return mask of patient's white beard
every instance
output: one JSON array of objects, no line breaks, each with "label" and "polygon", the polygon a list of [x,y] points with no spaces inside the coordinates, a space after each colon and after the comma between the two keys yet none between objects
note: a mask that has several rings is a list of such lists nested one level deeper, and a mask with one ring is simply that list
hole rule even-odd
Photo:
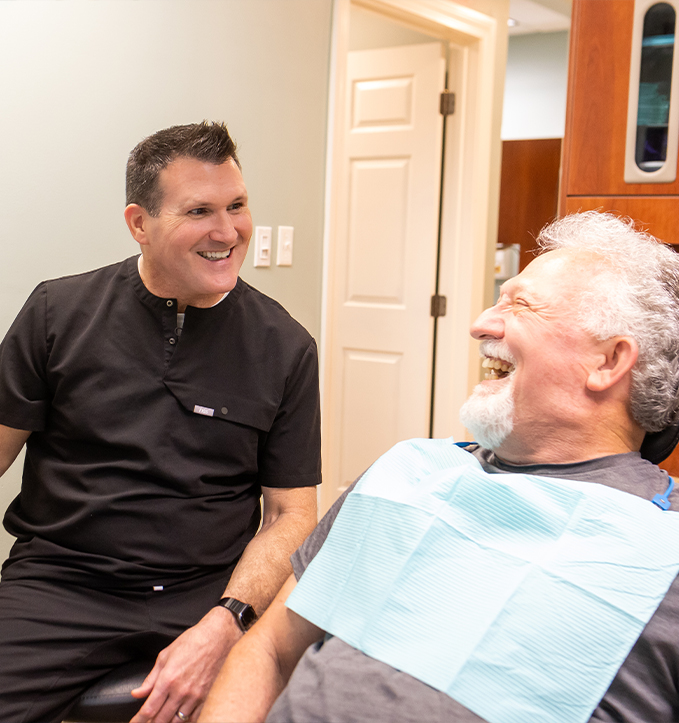
[{"label": "patient's white beard", "polygon": [[460,421],[472,433],[473,439],[486,449],[495,450],[505,441],[513,429],[514,419],[513,381],[511,378],[501,385],[490,387],[480,384],[476,386],[472,394],[460,409]]}]

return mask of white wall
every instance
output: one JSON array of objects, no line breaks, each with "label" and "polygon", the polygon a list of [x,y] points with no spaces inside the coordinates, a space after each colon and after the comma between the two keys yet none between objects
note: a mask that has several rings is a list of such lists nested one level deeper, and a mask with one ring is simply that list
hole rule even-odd
[{"label": "white wall", "polygon": [[568,64],[568,31],[510,36],[509,40],[502,126],[502,140],[509,140],[563,137],[565,128]]},{"label": "white wall", "polygon": [[[294,266],[254,270],[250,254],[244,264],[243,278],[277,299],[317,337],[320,323],[325,145],[332,0],[17,0],[0,4],[0,214],[2,233],[0,264],[0,338],[32,289],[41,279],[83,271],[119,260],[138,251],[123,222],[125,161],[131,148],[145,136],[167,125],[211,119],[225,120],[238,143],[256,225],[295,226]],[[4,509],[19,487],[18,463],[1,479],[0,510]],[[10,539],[0,537],[0,558]]]}]

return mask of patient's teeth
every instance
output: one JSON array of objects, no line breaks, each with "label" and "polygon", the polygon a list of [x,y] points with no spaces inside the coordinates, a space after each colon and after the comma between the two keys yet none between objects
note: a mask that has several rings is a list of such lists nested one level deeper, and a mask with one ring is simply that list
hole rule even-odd
[{"label": "patient's teeth", "polygon": [[[494,374],[496,370],[505,373],[510,373],[514,366],[509,362],[495,358],[484,357],[482,361],[482,368],[491,370],[491,374]],[[497,373],[493,376],[486,375],[485,379],[497,379],[501,378]]]}]

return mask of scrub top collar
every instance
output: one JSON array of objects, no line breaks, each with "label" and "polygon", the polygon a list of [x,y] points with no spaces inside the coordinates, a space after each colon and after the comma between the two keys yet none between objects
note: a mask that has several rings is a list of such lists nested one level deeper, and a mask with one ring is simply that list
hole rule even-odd
[{"label": "scrub top collar", "polygon": [[[138,268],[140,255],[126,259],[124,263],[124,269],[137,297],[148,307],[159,312],[165,312],[169,310],[176,314],[177,304],[176,299],[159,297],[153,294],[147,289],[142,280]],[[218,310],[221,314],[232,308],[240,297],[245,287],[245,283],[239,276],[235,287],[224,295],[221,300],[211,307],[202,308],[187,306],[185,313],[192,315],[199,314],[208,315]]]}]

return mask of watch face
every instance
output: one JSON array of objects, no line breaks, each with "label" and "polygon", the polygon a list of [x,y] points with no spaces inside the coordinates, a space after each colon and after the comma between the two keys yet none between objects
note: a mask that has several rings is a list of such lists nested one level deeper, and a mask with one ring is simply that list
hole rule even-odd
[{"label": "watch face", "polygon": [[252,626],[257,619],[256,613],[253,607],[249,605],[245,605],[240,615],[241,619],[243,623],[243,627],[247,630]]},{"label": "watch face", "polygon": [[232,598],[223,598],[217,603],[232,612],[240,628],[245,631],[251,627],[257,619],[257,615],[253,607],[248,604]]}]

